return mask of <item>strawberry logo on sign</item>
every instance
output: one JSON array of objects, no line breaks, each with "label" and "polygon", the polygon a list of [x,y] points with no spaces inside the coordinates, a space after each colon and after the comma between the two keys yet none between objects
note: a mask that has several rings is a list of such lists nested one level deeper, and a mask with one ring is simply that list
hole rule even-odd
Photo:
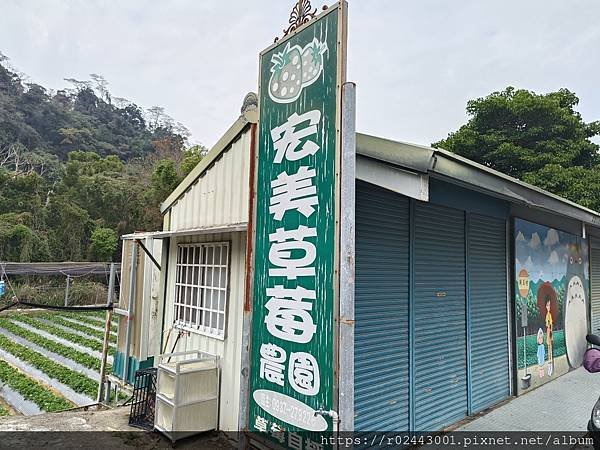
[{"label": "strawberry logo on sign", "polygon": [[314,38],[312,42],[308,44],[303,48],[297,45],[292,46],[288,43],[282,52],[274,54],[271,60],[272,66],[270,70],[271,74],[269,82],[269,95],[272,100],[277,103],[289,103],[294,101],[299,98],[302,89],[311,85],[317,80],[323,69],[323,55],[328,51],[327,42],[323,43]]}]

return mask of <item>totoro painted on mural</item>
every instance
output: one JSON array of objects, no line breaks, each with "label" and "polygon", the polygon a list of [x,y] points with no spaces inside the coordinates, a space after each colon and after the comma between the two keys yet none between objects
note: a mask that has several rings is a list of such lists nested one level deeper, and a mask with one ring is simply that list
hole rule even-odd
[{"label": "totoro painted on mural", "polygon": [[517,317],[517,362],[520,381],[519,392],[537,386],[581,365],[586,347],[585,337],[588,331],[589,262],[587,241],[580,237],[520,219],[515,219],[515,296]]}]

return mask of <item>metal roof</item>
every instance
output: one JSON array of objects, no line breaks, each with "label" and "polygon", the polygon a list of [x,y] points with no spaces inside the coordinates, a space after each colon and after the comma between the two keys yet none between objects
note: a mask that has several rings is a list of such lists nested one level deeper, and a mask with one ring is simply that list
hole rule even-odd
[{"label": "metal roof", "polygon": [[121,239],[128,240],[144,239],[148,237],[156,239],[161,239],[176,236],[183,236],[207,234],[231,232],[237,232],[246,231],[247,227],[247,222],[238,223],[222,225],[202,227],[170,231],[159,231],[140,233],[134,233],[121,236]]},{"label": "metal roof", "polygon": [[391,165],[423,173],[450,181],[457,184],[517,203],[579,220],[595,226],[600,226],[600,213],[587,208],[537,187],[445,150],[424,146],[394,141],[364,134],[357,133],[357,154],[369,158]]},{"label": "metal roof", "polygon": [[[600,213],[490,168],[445,150],[357,133],[356,138],[357,155],[375,160],[385,164],[430,175],[516,203],[578,220],[595,226],[600,227]],[[161,205],[161,212],[165,213],[179,198],[183,196],[192,184],[208,170],[224,151],[229,149],[246,127],[257,121],[256,111],[252,110],[241,115],[201,161],[175,189]]]}]

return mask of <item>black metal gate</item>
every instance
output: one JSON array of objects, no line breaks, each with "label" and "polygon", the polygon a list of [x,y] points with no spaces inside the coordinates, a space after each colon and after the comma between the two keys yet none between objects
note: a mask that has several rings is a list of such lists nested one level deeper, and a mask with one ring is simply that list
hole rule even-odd
[{"label": "black metal gate", "polygon": [[136,371],[135,375],[133,395],[129,419],[129,425],[148,430],[153,430],[154,425],[155,409],[156,388],[157,368],[151,367],[152,368],[143,369]]}]

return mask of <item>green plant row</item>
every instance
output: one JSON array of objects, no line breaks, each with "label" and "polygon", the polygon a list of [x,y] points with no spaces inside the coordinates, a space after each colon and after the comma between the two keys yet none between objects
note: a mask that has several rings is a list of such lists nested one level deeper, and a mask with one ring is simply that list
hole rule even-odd
[{"label": "green plant row", "polygon": [[98,391],[98,383],[85,375],[55,362],[43,355],[11,340],[4,335],[0,335],[0,348],[8,352],[34,367],[42,371],[48,376],[57,380],[63,384],[70,387],[75,391],[86,395],[91,398],[95,398]]},{"label": "green plant row", "polygon": [[0,360],[0,379],[7,384],[14,390],[21,394],[24,398],[33,402],[42,410],[47,412],[51,412],[63,410],[71,408],[75,405],[66,399],[55,394],[35,381],[31,378],[25,375],[4,361]]},{"label": "green plant row", "polygon": [[[93,336],[102,340],[104,340],[104,332],[96,330],[87,326],[71,322],[56,314],[50,313],[44,313],[34,316],[45,319],[54,323],[60,325],[85,333],[90,336]],[[117,338],[116,335],[111,334],[109,338],[109,342],[116,342]]]},{"label": "green plant row", "polygon": [[[38,329],[45,331],[59,337],[84,346],[101,353],[103,349],[103,344],[95,340],[86,338],[78,334],[68,332],[58,327],[36,319],[30,316],[21,314],[16,314],[11,316],[11,318],[20,321]],[[114,355],[115,351],[114,347],[109,346],[109,354]]]},{"label": "green plant row", "polygon": [[[104,328],[105,324],[105,321],[102,323],[95,319],[90,317],[88,313],[81,313],[75,312],[73,313],[62,313],[61,316],[66,317],[77,320],[83,323],[94,326]],[[114,321],[111,324],[111,332],[116,333],[117,331],[117,326]]]},{"label": "green plant row", "polygon": [[90,311],[84,313],[90,316],[94,316],[100,318],[105,318],[105,311]]},{"label": "green plant row", "polygon": [[[62,314],[49,314],[59,318],[63,323],[64,321],[65,326],[69,326],[73,328],[78,326],[86,328],[80,331],[88,332],[88,327],[100,335],[103,340],[105,326],[105,322],[101,323],[93,319],[83,317],[80,315]],[[116,338],[117,327],[113,324],[111,324],[111,338],[114,337]],[[78,324],[70,321],[67,319],[75,320],[82,323]],[[100,331],[94,328],[94,327],[103,329]]]},{"label": "green plant row", "polygon": [[23,328],[4,318],[0,318],[0,327],[12,333],[55,353],[70,359],[84,366],[93,370],[100,371],[101,361],[97,358],[84,352],[79,351],[66,345],[53,341],[27,329]]}]

